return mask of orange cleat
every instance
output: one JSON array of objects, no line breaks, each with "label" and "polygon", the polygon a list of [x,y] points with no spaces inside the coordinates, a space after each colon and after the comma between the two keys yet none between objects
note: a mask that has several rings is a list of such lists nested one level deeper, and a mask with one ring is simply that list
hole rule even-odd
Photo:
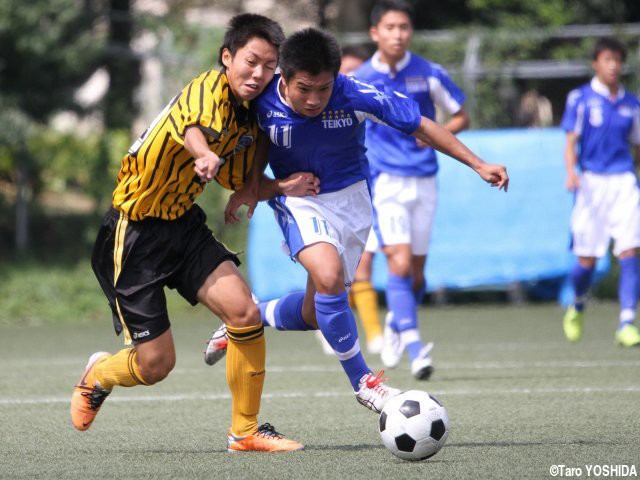
[{"label": "orange cleat", "polygon": [[94,376],[94,368],[97,363],[111,357],[111,354],[107,352],[96,352],[90,357],[83,376],[78,384],[75,386],[71,401],[71,406],[70,410],[73,425],[77,429],[83,431],[87,430],[91,425],[101,406],[105,399],[111,392],[100,387],[97,383]]},{"label": "orange cleat", "polygon": [[285,439],[283,435],[277,432],[273,426],[267,422],[259,427],[255,433],[244,437],[237,437],[230,432],[227,439],[229,452],[285,452],[296,451],[304,449],[303,445],[293,440]]}]

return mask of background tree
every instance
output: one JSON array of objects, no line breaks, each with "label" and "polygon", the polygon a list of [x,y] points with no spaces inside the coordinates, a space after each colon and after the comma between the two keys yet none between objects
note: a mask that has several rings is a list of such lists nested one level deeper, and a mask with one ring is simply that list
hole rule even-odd
[{"label": "background tree", "polygon": [[27,203],[30,189],[37,180],[37,173],[32,167],[27,145],[30,136],[41,134],[52,113],[62,110],[81,110],[74,100],[75,92],[95,70],[99,63],[105,36],[104,6],[100,0],[32,0],[28,2],[17,0],[3,0],[0,4],[0,106],[2,125],[11,127],[0,129],[0,149],[4,159],[0,164],[0,178],[17,184],[16,209],[16,245],[19,250],[24,250],[28,244],[27,225]]}]

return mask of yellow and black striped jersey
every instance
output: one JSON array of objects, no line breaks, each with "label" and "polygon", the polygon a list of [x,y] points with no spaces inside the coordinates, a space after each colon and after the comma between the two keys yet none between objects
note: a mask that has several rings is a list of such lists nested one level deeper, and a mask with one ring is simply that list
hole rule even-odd
[{"label": "yellow and black striped jersey", "polygon": [[195,199],[203,190],[204,185],[194,171],[194,158],[184,146],[185,129],[192,126],[199,128],[206,136],[210,149],[225,161],[215,179],[225,188],[235,190],[241,187],[254,159],[258,129],[248,109],[248,103],[240,104],[234,98],[224,71],[210,70],[202,74],[189,83],[165,108],[131,147],[123,159],[116,188],[113,195],[113,205],[130,219],[135,221],[150,217],[172,220],[178,218],[191,208]]}]

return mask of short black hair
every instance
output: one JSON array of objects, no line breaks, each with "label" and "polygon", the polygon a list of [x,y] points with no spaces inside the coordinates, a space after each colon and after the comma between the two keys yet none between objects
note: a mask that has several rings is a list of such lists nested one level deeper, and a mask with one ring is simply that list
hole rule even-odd
[{"label": "short black hair", "polygon": [[222,59],[222,55],[225,48],[229,50],[233,57],[239,49],[243,47],[253,38],[257,37],[262,39],[273,45],[277,50],[285,40],[284,33],[280,25],[276,22],[267,17],[261,15],[248,13],[234,16],[230,20],[219,51],[218,63],[223,66]]},{"label": "short black hair", "polygon": [[404,0],[380,0],[374,5],[370,16],[371,26],[377,26],[384,15],[390,11],[400,11],[405,13],[411,22],[413,22],[414,12],[413,6]]},{"label": "short black hair", "polygon": [[615,38],[611,37],[603,37],[598,40],[594,46],[592,55],[592,59],[595,61],[601,53],[605,50],[609,50],[620,54],[623,62],[626,61],[626,57],[627,51],[626,46],[619,40]]},{"label": "short black hair", "polygon": [[351,56],[359,59],[365,61],[371,57],[375,50],[371,45],[362,43],[360,44],[352,44],[346,45],[342,47],[342,57]]},{"label": "short black hair", "polygon": [[297,73],[303,71],[313,75],[317,75],[323,72],[331,72],[335,79],[339,71],[341,63],[341,49],[336,39],[329,33],[313,28],[307,28],[293,34],[287,38],[280,48],[280,69],[284,78],[289,79]]}]

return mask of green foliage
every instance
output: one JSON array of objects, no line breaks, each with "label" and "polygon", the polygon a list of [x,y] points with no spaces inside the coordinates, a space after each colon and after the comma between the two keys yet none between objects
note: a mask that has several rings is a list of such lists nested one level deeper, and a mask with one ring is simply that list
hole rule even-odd
[{"label": "green foliage", "polygon": [[122,155],[126,152],[130,140],[128,132],[119,130],[81,135],[74,133],[61,133],[51,130],[45,130],[39,136],[31,138],[27,145],[34,166],[40,174],[42,187],[49,191],[60,192],[70,189],[80,190],[91,195],[98,203],[102,203],[105,197],[110,195],[115,184],[115,178],[119,168]]},{"label": "green foliage", "polygon": [[94,70],[100,57],[104,43],[104,30],[100,22],[102,1],[56,0],[31,0],[27,2],[19,0],[3,0],[0,5],[0,92],[6,103],[15,107],[37,122],[44,122],[51,113],[63,108],[77,108],[72,98],[75,91]]}]

